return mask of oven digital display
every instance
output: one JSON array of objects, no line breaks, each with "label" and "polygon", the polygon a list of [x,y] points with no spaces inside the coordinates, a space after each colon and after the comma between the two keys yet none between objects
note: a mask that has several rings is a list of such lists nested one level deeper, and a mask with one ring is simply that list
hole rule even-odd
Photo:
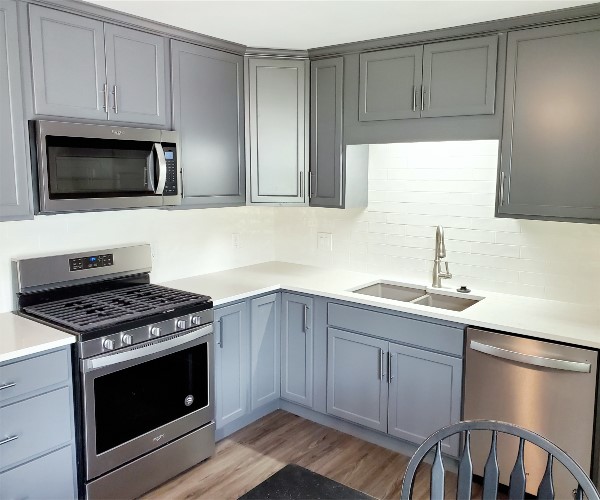
[{"label": "oven digital display", "polygon": [[70,271],[76,271],[88,269],[92,269],[100,267],[113,266],[113,254],[103,254],[105,255],[100,255],[81,257],[79,258],[69,259],[69,267]]}]

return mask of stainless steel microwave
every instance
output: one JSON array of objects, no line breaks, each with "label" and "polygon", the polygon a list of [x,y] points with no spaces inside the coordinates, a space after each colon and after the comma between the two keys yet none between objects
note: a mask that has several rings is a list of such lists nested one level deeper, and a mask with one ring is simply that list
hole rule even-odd
[{"label": "stainless steel microwave", "polygon": [[40,120],[33,123],[36,142],[39,213],[57,213],[181,205],[181,178],[177,155],[178,133],[171,131],[103,125],[82,124]]}]

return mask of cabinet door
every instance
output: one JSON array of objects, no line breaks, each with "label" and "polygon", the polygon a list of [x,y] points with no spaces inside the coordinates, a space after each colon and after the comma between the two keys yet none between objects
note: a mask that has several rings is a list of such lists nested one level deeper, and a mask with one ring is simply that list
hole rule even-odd
[{"label": "cabinet door", "polygon": [[312,408],[313,400],[313,331],[312,326],[313,310],[313,299],[309,297],[286,293],[282,293],[281,351],[281,397]]},{"label": "cabinet door", "polygon": [[598,134],[600,127],[600,96],[597,89],[600,78],[600,21],[594,20],[513,32],[508,35],[505,106],[500,170],[498,213],[520,215],[529,218],[551,217],[555,218],[600,220],[600,142]]},{"label": "cabinet door", "polygon": [[160,125],[166,125],[166,102],[165,51],[164,38],[154,35],[126,28],[106,24],[105,30],[106,44],[106,71],[110,94],[109,119],[115,121]]},{"label": "cabinet door", "polygon": [[253,410],[280,397],[280,355],[279,332],[279,311],[280,299],[278,294],[272,294],[267,296],[252,299],[251,304],[251,401]]},{"label": "cabinet door", "polygon": [[220,428],[247,413],[248,405],[250,370],[250,337],[248,329],[248,323],[246,303],[244,302],[214,310],[215,338],[215,376],[216,398],[216,427]]},{"label": "cabinet door", "polygon": [[249,124],[250,146],[250,183],[251,203],[290,203],[301,204],[305,202],[305,187],[307,132],[306,86],[305,73],[307,62],[294,60],[249,59]]},{"label": "cabinet door", "polygon": [[453,41],[425,45],[423,56],[423,102],[422,117],[457,116],[464,115],[494,114],[498,36],[487,37]]},{"label": "cabinet door", "polygon": [[328,59],[311,62],[311,151],[310,174],[310,206],[316,206],[342,208],[342,185],[343,179],[342,166],[342,117],[343,95],[343,57]]},{"label": "cabinet door", "polygon": [[407,48],[379,51],[360,54],[359,101],[359,121],[365,121],[416,118],[420,117],[420,92],[422,80],[422,68],[423,46],[416,46]]},{"label": "cabinet door", "polygon": [[183,203],[190,205],[213,206],[241,205],[245,203],[244,117],[243,84],[243,57],[186,43],[173,41],[171,47],[172,53],[173,111],[175,130],[179,131],[180,141],[180,163],[183,170]]},{"label": "cabinet door", "polygon": [[30,20],[31,54],[32,59],[35,114],[90,119],[107,120],[107,111],[104,107],[106,75],[105,70],[104,35],[104,26],[102,22],[30,4],[29,10]]},{"label": "cabinet door", "polygon": [[387,407],[388,397],[387,358],[388,342],[381,340],[328,327],[327,399],[327,413],[331,414],[380,431],[387,432]]},{"label": "cabinet door", "polygon": [[32,215],[31,201],[25,138],[26,128],[23,112],[17,27],[17,14],[15,1],[10,0],[0,0],[0,86],[3,90],[0,95],[0,220],[6,220],[24,218]]},{"label": "cabinet door", "polygon": [[[401,345],[390,343],[389,347],[390,359],[390,374],[388,422],[388,433],[392,435],[420,445],[426,438],[438,429],[460,420],[462,371],[462,359]],[[444,441],[442,448],[445,453],[458,455],[458,435],[452,438]]]}]

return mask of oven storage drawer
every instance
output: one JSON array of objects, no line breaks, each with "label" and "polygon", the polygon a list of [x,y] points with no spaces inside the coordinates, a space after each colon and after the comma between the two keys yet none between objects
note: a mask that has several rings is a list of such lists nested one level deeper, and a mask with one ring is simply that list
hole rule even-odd
[{"label": "oven storage drawer", "polygon": [[72,438],[71,425],[72,416],[71,411],[69,388],[64,387],[53,391],[0,408],[0,420],[2,427],[0,438],[0,459],[0,470],[11,465],[62,445],[70,443]]},{"label": "oven storage drawer", "polygon": [[15,397],[19,397],[28,393],[63,382],[68,384],[69,372],[69,361],[67,352],[64,348],[60,350],[52,352],[24,360],[0,366],[0,402],[2,402]]},{"label": "oven storage drawer", "polygon": [[73,453],[70,445],[0,474],[1,494],[2,498],[65,499],[76,498],[75,491],[75,482],[73,464]]}]

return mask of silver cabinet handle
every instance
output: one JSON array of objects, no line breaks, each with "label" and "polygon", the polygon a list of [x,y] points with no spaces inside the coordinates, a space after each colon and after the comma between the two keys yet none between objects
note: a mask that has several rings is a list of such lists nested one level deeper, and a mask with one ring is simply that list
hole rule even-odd
[{"label": "silver cabinet handle", "polygon": [[299,171],[299,176],[300,194],[300,198],[303,198],[304,196],[304,178],[302,170],[300,173]]},{"label": "silver cabinet handle", "polygon": [[472,340],[469,347],[473,350],[496,357],[518,362],[525,364],[555,369],[576,372],[587,373],[591,372],[591,363],[569,361],[565,360],[530,355],[501,348],[485,344]]},{"label": "silver cabinet handle", "polygon": [[154,148],[156,152],[158,161],[159,169],[159,176],[155,194],[162,195],[165,187],[167,174],[167,170],[165,154],[161,143],[154,143]]},{"label": "silver cabinet handle", "polygon": [[14,435],[6,438],[0,441],[0,445],[2,445],[8,443],[17,439],[18,439],[19,436],[18,435]]},{"label": "silver cabinet handle", "polygon": [[394,379],[393,370],[393,358],[394,354],[390,352],[389,354],[388,363],[388,368],[389,382],[392,383],[390,382]]},{"label": "silver cabinet handle", "polygon": [[16,386],[16,383],[8,383],[0,386],[0,390],[2,390],[10,388]]},{"label": "silver cabinet handle", "polygon": [[385,366],[384,357],[387,358],[387,353],[384,353],[384,350],[380,348],[380,379],[383,380],[387,379],[387,374],[385,370]]},{"label": "silver cabinet handle", "polygon": [[103,87],[103,91],[104,97],[103,107],[104,111],[108,113],[109,103],[109,96],[108,85],[106,82]]},{"label": "silver cabinet handle", "polygon": [[414,112],[416,111],[417,101],[417,87],[415,86],[413,86],[413,98],[412,111]]},{"label": "silver cabinet handle", "polygon": [[308,317],[308,315],[309,309],[307,305],[304,305],[304,319],[303,317],[304,325],[304,332],[306,333],[309,328]]},{"label": "silver cabinet handle", "polygon": [[118,89],[116,83],[113,87],[113,89],[112,93],[114,97],[114,104],[112,109],[115,111],[115,114],[118,114]]},{"label": "silver cabinet handle", "polygon": [[312,171],[309,171],[309,187],[308,192],[309,198],[312,198],[313,194],[313,175]]},{"label": "silver cabinet handle", "polygon": [[503,207],[504,201],[504,190],[505,172],[501,170],[500,176],[499,197],[499,205]]},{"label": "silver cabinet handle", "polygon": [[421,89],[421,110],[424,110],[425,108],[424,102],[425,98],[425,94],[426,90],[424,86],[422,84]]},{"label": "silver cabinet handle", "polygon": [[219,323],[219,347],[222,349],[224,347],[223,336],[223,325],[222,318],[219,318],[218,325]]}]

